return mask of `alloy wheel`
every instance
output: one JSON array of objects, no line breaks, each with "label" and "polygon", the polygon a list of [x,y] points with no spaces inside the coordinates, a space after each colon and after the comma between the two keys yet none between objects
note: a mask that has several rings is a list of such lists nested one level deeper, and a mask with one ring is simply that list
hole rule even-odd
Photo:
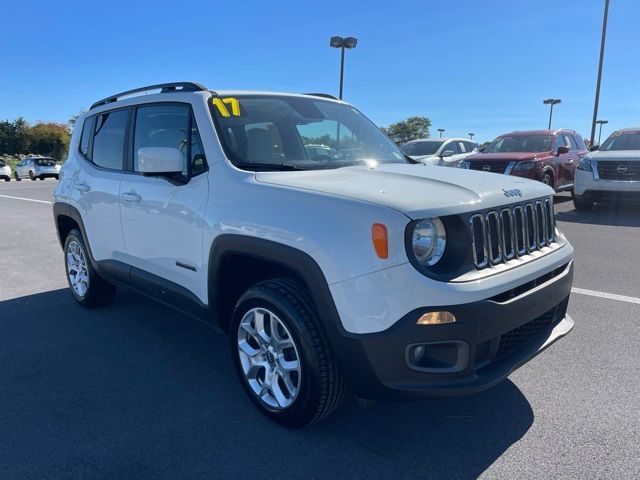
[{"label": "alloy wheel", "polygon": [[237,343],[240,362],[245,378],[252,391],[261,402],[269,409],[284,409],[292,405],[298,395],[301,384],[301,362],[296,345],[288,329],[276,314],[264,308],[254,308],[246,312],[239,324],[237,335]]},{"label": "alloy wheel", "polygon": [[89,278],[86,259],[83,249],[79,243],[74,240],[69,243],[66,254],[67,264],[67,269],[69,282],[76,295],[80,298],[84,297],[88,291],[89,283]]}]

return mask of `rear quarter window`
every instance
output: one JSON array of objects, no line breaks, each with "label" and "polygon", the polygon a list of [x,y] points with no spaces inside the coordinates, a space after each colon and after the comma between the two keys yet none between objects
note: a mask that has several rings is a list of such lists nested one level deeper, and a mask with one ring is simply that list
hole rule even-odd
[{"label": "rear quarter window", "polygon": [[82,154],[91,161],[90,141],[93,132],[93,128],[95,123],[95,118],[96,117],[93,116],[85,118],[82,131],[79,149]]}]

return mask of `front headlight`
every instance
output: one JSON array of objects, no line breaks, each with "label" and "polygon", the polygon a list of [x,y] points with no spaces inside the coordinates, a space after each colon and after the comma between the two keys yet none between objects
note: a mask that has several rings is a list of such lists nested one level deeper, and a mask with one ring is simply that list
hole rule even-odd
[{"label": "front headlight", "polygon": [[590,159],[583,157],[578,162],[576,166],[577,169],[580,170],[588,172],[594,171]]},{"label": "front headlight", "polygon": [[525,161],[523,162],[519,162],[514,166],[513,171],[519,171],[535,169],[537,165],[535,162]]},{"label": "front headlight", "polygon": [[416,223],[412,236],[412,251],[417,261],[424,266],[433,266],[441,259],[444,253],[446,245],[446,232],[442,221],[438,218],[427,218]]}]

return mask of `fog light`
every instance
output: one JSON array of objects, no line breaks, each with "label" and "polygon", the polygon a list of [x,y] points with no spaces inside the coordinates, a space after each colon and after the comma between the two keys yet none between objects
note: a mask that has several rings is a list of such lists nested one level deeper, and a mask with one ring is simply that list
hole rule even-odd
[{"label": "fog light", "polygon": [[452,323],[456,322],[456,318],[452,313],[445,311],[441,311],[439,312],[429,312],[422,315],[417,321],[417,325],[432,325]]}]

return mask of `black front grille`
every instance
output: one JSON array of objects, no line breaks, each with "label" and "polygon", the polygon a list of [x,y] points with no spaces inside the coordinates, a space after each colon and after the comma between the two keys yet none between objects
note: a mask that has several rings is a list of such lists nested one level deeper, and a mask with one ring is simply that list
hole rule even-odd
[{"label": "black front grille", "polygon": [[475,161],[469,161],[469,169],[473,170],[484,171],[494,173],[498,173],[503,174],[505,171],[510,161],[501,162]]},{"label": "black front grille", "polygon": [[510,260],[516,256],[520,257],[531,253],[551,244],[555,241],[555,223],[552,199],[548,198],[534,201],[524,204],[507,207],[501,210],[495,210],[475,214],[470,217],[470,227],[472,238],[472,251],[476,268],[481,269]]},{"label": "black front grille", "polygon": [[475,350],[474,357],[474,364],[477,368],[488,360],[490,350],[491,342],[487,341],[477,345]]},{"label": "black front grille", "polygon": [[498,349],[496,354],[496,358],[502,357],[514,352],[525,343],[547,330],[552,326],[555,317],[556,307],[555,307],[531,321],[519,327],[504,334],[500,337]]},{"label": "black front grille", "polygon": [[598,174],[601,179],[610,180],[635,181],[640,181],[640,161],[598,161],[597,166]]}]

